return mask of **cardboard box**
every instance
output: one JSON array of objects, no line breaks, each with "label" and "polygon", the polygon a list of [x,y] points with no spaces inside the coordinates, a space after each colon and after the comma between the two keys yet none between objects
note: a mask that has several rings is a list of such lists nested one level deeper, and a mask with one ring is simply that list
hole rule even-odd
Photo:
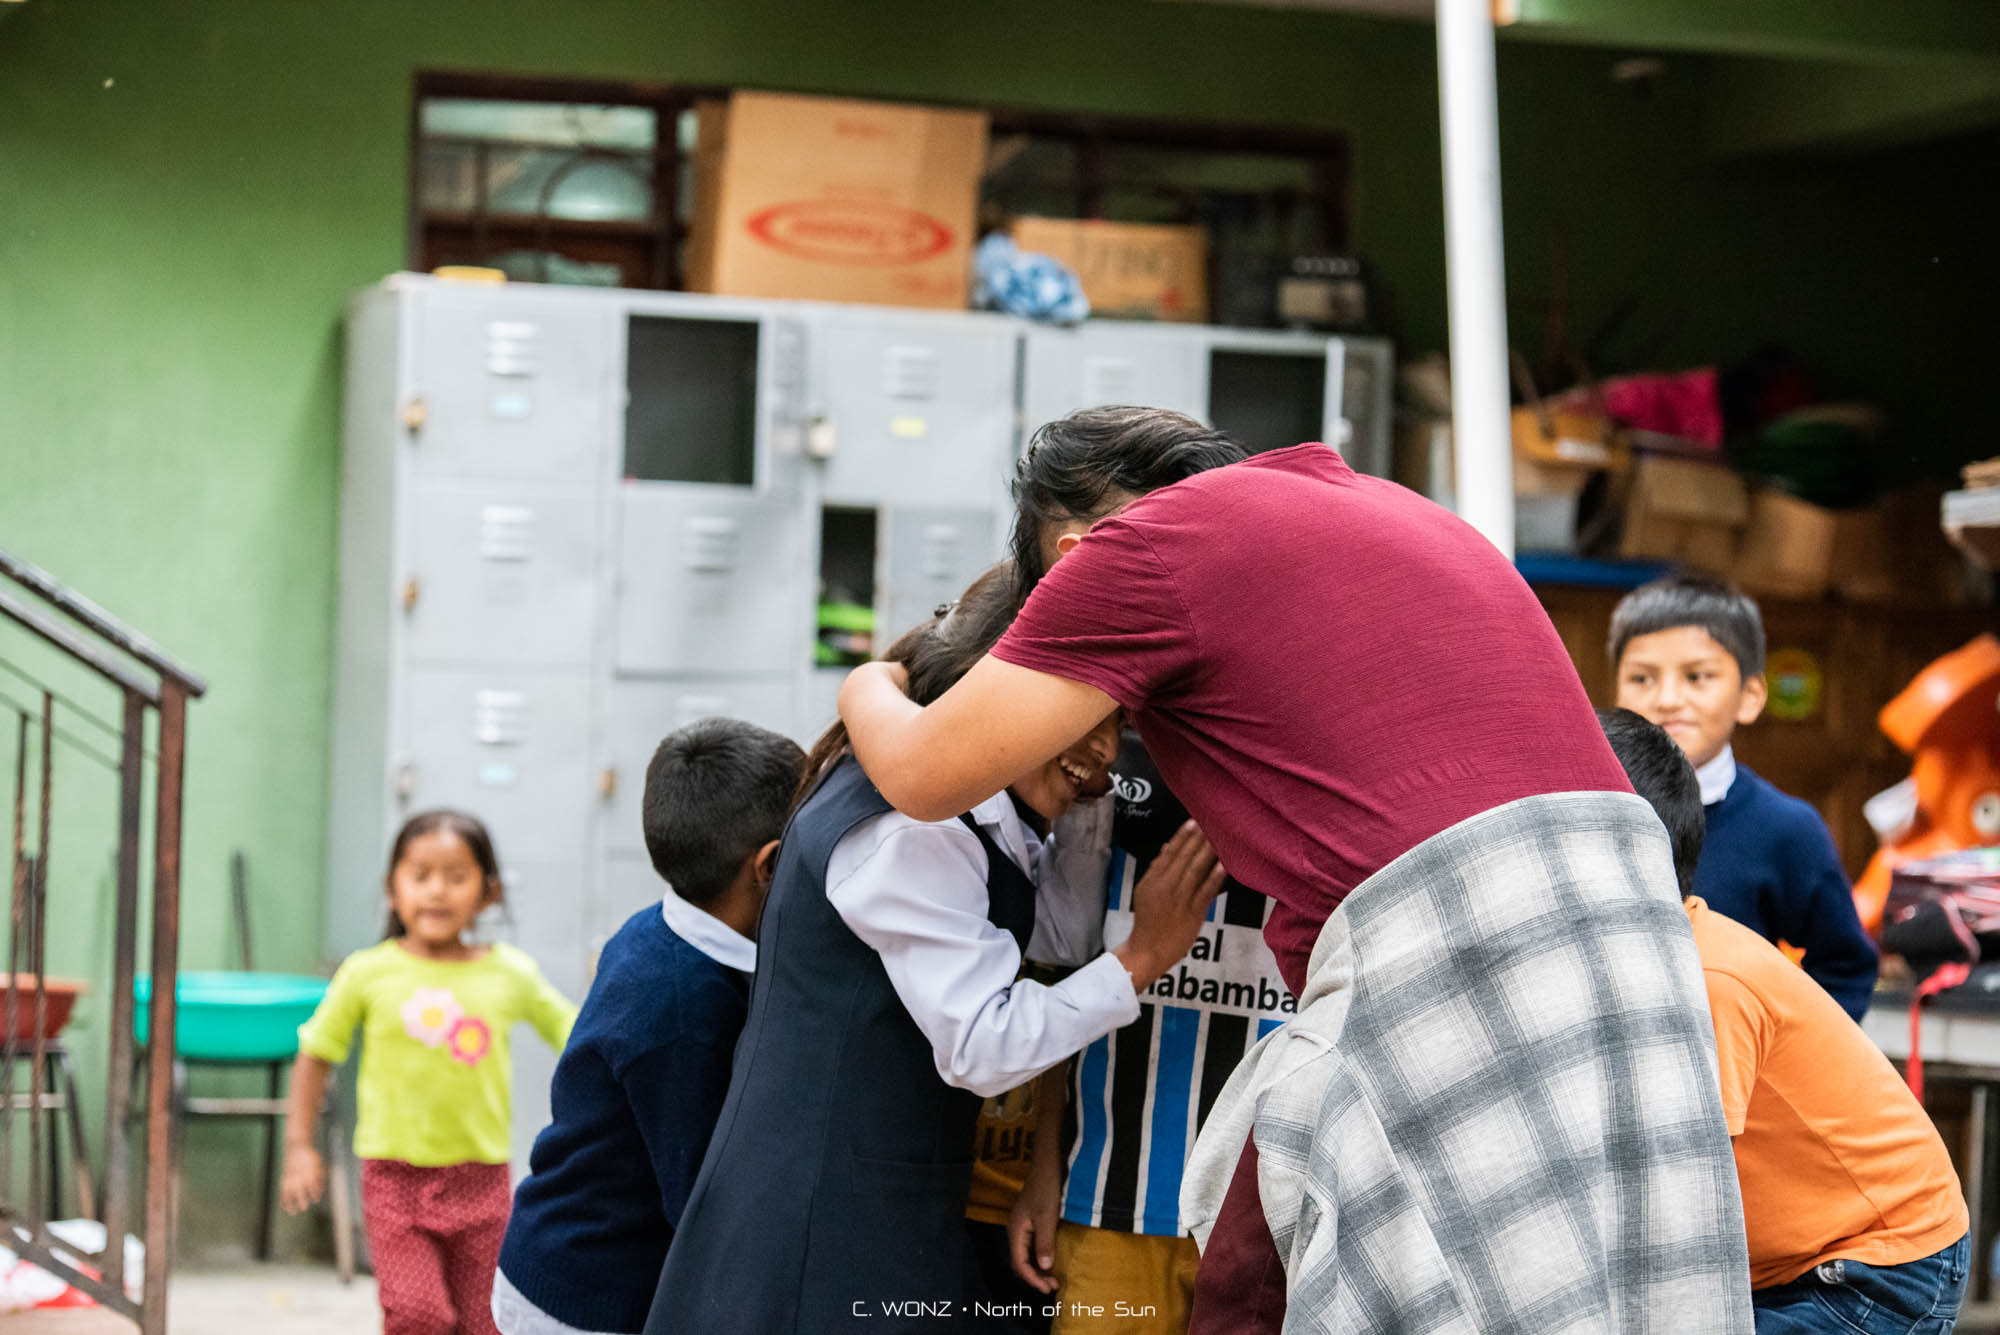
[{"label": "cardboard box", "polygon": [[696,200],[689,234],[686,269],[689,290],[732,295],[956,308],[965,307],[978,187],[986,153],[986,113],[850,100],[738,91],[727,101],[699,105],[695,166]]},{"label": "cardboard box", "polygon": [[1845,601],[1868,604],[1933,606],[1963,604],[1969,595],[1964,561],[1945,536],[1938,522],[1942,494],[1937,488],[1919,488],[1891,493],[1870,508],[1837,512],[1829,585]]},{"label": "cardboard box", "polygon": [[1748,592],[1795,599],[1815,599],[1824,595],[1829,585],[1840,522],[1839,514],[1778,491],[1765,489],[1756,494],[1732,578]]},{"label": "cardboard box", "polygon": [[1683,459],[1645,455],[1638,460],[1631,477],[1621,554],[1627,558],[1667,560],[1715,573],[1727,572],[1735,562],[1739,538],[1751,511],[1748,492],[1739,476],[1721,466]]},{"label": "cardboard box", "polygon": [[1093,220],[1022,217],[1009,230],[1020,249],[1050,255],[1077,272],[1095,317],[1201,323],[1208,318],[1206,230],[1201,227],[1119,223]]}]

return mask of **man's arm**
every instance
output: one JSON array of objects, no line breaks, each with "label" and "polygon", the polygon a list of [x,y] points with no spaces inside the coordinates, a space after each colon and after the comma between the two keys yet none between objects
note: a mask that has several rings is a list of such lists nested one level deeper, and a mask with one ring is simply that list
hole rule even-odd
[{"label": "man's arm", "polygon": [[914,703],[904,694],[902,668],[877,662],[856,668],[843,685],[838,705],[860,763],[883,797],[906,815],[922,821],[947,820],[988,798],[1083,737],[1118,705],[1098,687],[1017,666],[989,655],[928,708]]}]

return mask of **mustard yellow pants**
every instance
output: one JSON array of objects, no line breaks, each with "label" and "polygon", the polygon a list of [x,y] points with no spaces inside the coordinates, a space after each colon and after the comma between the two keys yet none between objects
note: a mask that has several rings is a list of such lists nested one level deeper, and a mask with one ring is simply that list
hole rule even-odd
[{"label": "mustard yellow pants", "polygon": [[1055,1263],[1061,1311],[1053,1323],[1051,1335],[1179,1335],[1187,1329],[1200,1254],[1192,1238],[1127,1233],[1062,1222],[1057,1230]]}]

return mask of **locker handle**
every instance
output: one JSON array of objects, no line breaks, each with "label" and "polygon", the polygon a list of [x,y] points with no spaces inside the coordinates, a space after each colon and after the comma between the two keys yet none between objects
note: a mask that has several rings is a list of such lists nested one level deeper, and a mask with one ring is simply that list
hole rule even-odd
[{"label": "locker handle", "polygon": [[413,797],[416,785],[416,767],[414,763],[406,760],[397,763],[394,779],[394,787],[398,802],[406,805]]},{"label": "locker handle", "polygon": [[400,600],[403,611],[407,614],[413,612],[420,601],[421,591],[420,579],[413,576],[406,579],[402,587]]},{"label": "locker handle", "polygon": [[618,784],[617,770],[613,767],[606,767],[600,773],[597,786],[600,797],[606,801],[612,800],[615,796]]},{"label": "locker handle", "polygon": [[420,396],[414,396],[405,403],[402,413],[402,424],[406,431],[412,434],[419,432],[427,422],[428,409],[426,400]]}]

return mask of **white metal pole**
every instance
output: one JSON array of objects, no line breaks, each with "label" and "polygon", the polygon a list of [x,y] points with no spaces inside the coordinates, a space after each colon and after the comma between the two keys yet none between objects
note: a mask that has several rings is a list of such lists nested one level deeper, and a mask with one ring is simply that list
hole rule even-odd
[{"label": "white metal pole", "polygon": [[1514,511],[1500,187],[1494,37],[1490,0],[1437,0],[1437,31],[1447,233],[1449,325],[1457,512],[1507,554],[1513,554]]}]

